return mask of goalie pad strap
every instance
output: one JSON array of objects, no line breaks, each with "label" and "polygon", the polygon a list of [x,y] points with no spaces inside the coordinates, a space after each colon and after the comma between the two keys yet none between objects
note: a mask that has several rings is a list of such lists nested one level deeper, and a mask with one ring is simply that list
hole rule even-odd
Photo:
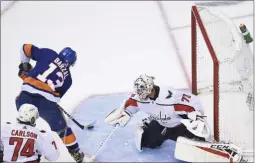
[{"label": "goalie pad strap", "polygon": [[132,113],[131,113],[127,110],[123,111],[126,113],[131,117],[132,117]]}]

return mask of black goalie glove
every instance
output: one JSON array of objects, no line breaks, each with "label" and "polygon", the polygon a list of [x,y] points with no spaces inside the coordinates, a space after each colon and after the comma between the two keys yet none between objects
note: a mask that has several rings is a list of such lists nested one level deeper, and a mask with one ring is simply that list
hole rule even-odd
[{"label": "black goalie glove", "polygon": [[19,65],[19,69],[18,76],[20,76],[20,77],[24,75],[27,75],[29,71],[30,72],[33,68],[33,67],[30,63],[26,62],[27,63],[22,63]]},{"label": "black goalie glove", "polygon": [[147,128],[152,119],[152,117],[148,117],[143,119],[142,118],[142,123],[143,123],[142,127],[143,129]]}]

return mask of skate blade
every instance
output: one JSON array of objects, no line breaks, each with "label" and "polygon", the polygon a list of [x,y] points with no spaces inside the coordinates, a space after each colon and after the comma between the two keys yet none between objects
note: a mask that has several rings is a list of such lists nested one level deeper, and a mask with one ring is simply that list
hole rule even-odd
[{"label": "skate blade", "polygon": [[83,161],[84,162],[97,162],[95,158],[91,156],[87,155],[85,155]]}]

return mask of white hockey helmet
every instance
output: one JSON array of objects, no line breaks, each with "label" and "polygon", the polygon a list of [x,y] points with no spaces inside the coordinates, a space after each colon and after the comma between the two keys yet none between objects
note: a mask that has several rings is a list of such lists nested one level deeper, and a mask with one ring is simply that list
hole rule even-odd
[{"label": "white hockey helmet", "polygon": [[35,125],[36,119],[40,118],[39,117],[38,107],[37,109],[37,107],[31,104],[24,104],[20,106],[18,115],[17,119],[18,121],[28,123],[32,125],[33,126]]},{"label": "white hockey helmet", "polygon": [[149,76],[145,74],[140,75],[135,81],[134,84],[134,89],[135,93],[139,95],[139,97],[141,100],[145,100],[147,99],[149,94],[151,94],[152,90],[154,86],[154,82],[153,81],[155,78],[153,76]]}]

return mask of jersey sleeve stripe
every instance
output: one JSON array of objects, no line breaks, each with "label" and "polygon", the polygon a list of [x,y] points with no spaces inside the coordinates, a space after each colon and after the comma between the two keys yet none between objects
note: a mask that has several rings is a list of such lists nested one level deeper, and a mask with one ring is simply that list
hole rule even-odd
[{"label": "jersey sleeve stripe", "polygon": [[126,108],[130,106],[134,106],[137,107],[138,105],[137,106],[137,101],[131,98],[129,98],[126,103],[125,105],[125,109]]},{"label": "jersey sleeve stripe", "polygon": [[177,104],[175,105],[174,106],[174,110],[177,112],[184,112],[182,111],[187,112],[191,112],[195,111],[193,107],[187,105]]},{"label": "jersey sleeve stripe", "polygon": [[24,44],[23,46],[23,50],[26,56],[30,58],[31,58],[32,54],[32,44]]},{"label": "jersey sleeve stripe", "polygon": [[23,81],[28,77],[26,74],[23,74],[19,76]]},{"label": "jersey sleeve stripe", "polygon": [[62,138],[61,138],[65,145],[70,145],[76,143],[76,138],[74,134],[75,133],[73,133],[69,135]]},{"label": "jersey sleeve stripe", "polygon": [[60,94],[52,90],[47,84],[35,79],[31,77],[28,77],[24,79],[24,84],[28,84],[34,87],[39,89],[50,93],[54,95],[55,96],[60,96]]}]

